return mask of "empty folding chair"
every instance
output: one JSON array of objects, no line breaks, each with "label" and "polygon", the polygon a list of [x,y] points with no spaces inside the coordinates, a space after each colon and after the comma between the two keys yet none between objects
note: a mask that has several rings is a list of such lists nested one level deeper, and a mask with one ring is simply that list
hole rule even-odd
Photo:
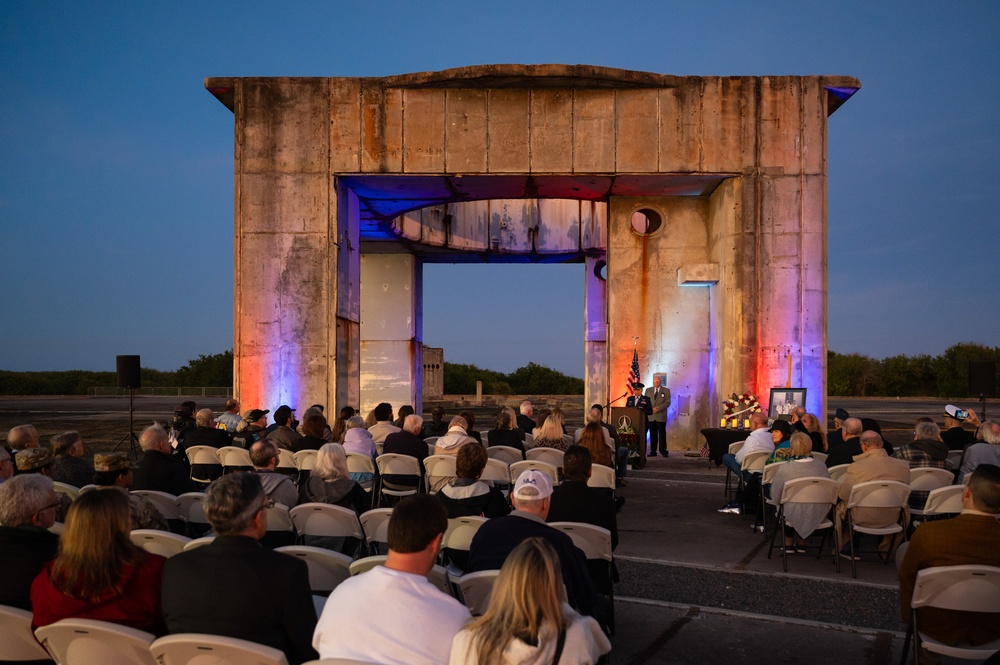
[{"label": "empty folding chair", "polygon": [[296,533],[296,528],[291,517],[289,508],[283,504],[277,503],[266,508],[267,516],[267,530],[259,542],[264,546],[272,549],[296,544],[298,537]]},{"label": "empty folding chair", "polygon": [[539,470],[549,476],[555,486],[559,483],[558,472],[557,467],[549,463],[536,460],[524,460],[510,464],[511,481],[515,482],[521,473],[529,469]]},{"label": "empty folding chair", "polygon": [[202,508],[201,503],[204,497],[204,493],[198,492],[188,492],[177,497],[176,504],[178,510],[187,523],[187,535],[193,538],[199,537],[205,534],[211,527],[206,517]]},{"label": "empty folding chair", "polygon": [[424,459],[425,477],[425,483],[428,493],[434,493],[453,479],[457,477],[456,464],[457,459],[455,455],[431,455]]},{"label": "empty folding chair", "polygon": [[839,483],[844,475],[845,475],[850,464],[842,464],[827,468],[831,478]]},{"label": "empty folding chair", "polygon": [[[724,494],[732,500],[733,493],[736,489],[732,483],[732,469],[727,466]],[[745,441],[731,443],[728,448],[728,453],[735,455],[744,445]]]},{"label": "empty folding chair", "polygon": [[614,593],[613,584],[615,576],[610,531],[605,528],[590,524],[573,522],[553,522],[548,525],[570,536],[574,543],[584,554],[588,562],[588,569],[598,591],[605,597],[609,626],[613,634],[615,629],[614,608]]},{"label": "empty folding chair", "polygon": [[542,447],[530,449],[526,451],[525,456],[526,460],[532,460],[546,462],[552,465],[558,469],[561,469],[563,465],[564,451],[552,448]]},{"label": "empty folding chair", "polygon": [[386,487],[380,479],[386,475],[400,475],[421,476],[420,463],[415,457],[391,453],[381,455],[376,458],[376,462],[379,472],[377,487],[376,506],[381,505],[382,496],[399,497],[413,495],[419,493],[419,487],[411,489],[393,489]]},{"label": "empty folding chair", "polygon": [[458,585],[462,595],[463,602],[474,616],[479,616],[485,613],[488,606],[493,586],[500,570],[485,570],[466,574],[459,578]]},{"label": "empty folding chair", "polygon": [[616,474],[613,468],[598,464],[593,464],[591,476],[587,484],[590,487],[605,488],[615,489],[616,485]]},{"label": "empty folding chair", "polygon": [[274,471],[281,473],[290,477],[297,482],[299,471],[293,452],[290,450],[279,447],[278,451],[279,455],[279,461]]},{"label": "empty folding chair", "polygon": [[5,660],[16,661],[48,660],[51,656],[38,642],[32,632],[31,627],[32,613],[27,611],[12,607],[0,605],[0,653]]},{"label": "empty folding chair", "polygon": [[479,528],[488,520],[484,517],[472,516],[449,519],[447,529],[442,539],[441,545],[442,555],[452,563],[449,567],[449,573],[455,578],[464,573],[468,560],[468,554],[472,540]]},{"label": "empty folding chair", "polygon": [[502,487],[511,485],[509,464],[498,458],[489,458],[479,479],[485,481],[489,481]]},{"label": "empty folding chair", "polygon": [[85,664],[102,665],[156,665],[149,648],[155,638],[153,634],[114,623],[76,618],[69,618],[37,629],[34,634],[38,640],[52,656],[56,662],[65,665]]},{"label": "empty folding chair", "polygon": [[911,519],[922,517],[927,497],[930,491],[952,485],[954,481],[954,474],[946,469],[930,467],[917,467],[910,469],[910,486],[911,492],[909,501]]},{"label": "empty folding chair", "polygon": [[332,504],[313,502],[299,505],[292,509],[290,515],[303,544],[323,547],[339,551],[346,554],[353,555],[364,541],[364,534],[357,516],[353,510]]},{"label": "empty folding chair", "polygon": [[223,468],[218,449],[211,446],[197,445],[186,448],[184,452],[188,459],[191,468],[190,477],[197,482],[207,484],[222,475]]},{"label": "empty folding chair", "polygon": [[362,473],[371,474],[373,480],[368,480],[358,484],[369,494],[369,505],[373,505],[373,499],[374,477],[376,473],[375,465],[371,457],[365,454],[357,453],[347,453],[346,458],[347,466],[349,473]]},{"label": "empty folding chair", "polygon": [[507,446],[491,446],[487,448],[487,453],[490,459],[497,459],[502,461],[509,465],[515,462],[521,461],[525,458],[521,451],[516,448]]},{"label": "empty folding chair", "polygon": [[174,533],[150,529],[143,529],[130,531],[130,541],[148,552],[168,558],[183,551],[185,546],[192,539]]},{"label": "empty folding chair", "polygon": [[222,464],[224,473],[231,473],[237,471],[245,471],[253,468],[252,462],[250,458],[248,450],[235,446],[226,446],[216,450]]},{"label": "empty folding chair", "polygon": [[188,633],[180,633],[163,637],[154,641],[150,647],[150,651],[159,665],[288,665],[288,661],[280,650],[245,640],[206,634]]},{"label": "empty folding chair", "polygon": [[779,497],[772,496],[768,500],[767,493],[769,487],[773,482],[773,478],[775,474],[781,466],[787,463],[787,461],[780,461],[769,464],[765,464],[761,478],[761,484],[760,499],[758,508],[759,512],[759,518],[762,528],[763,540],[767,543],[767,513],[769,507],[776,509]]},{"label": "empty folding chair", "polygon": [[963,497],[966,487],[965,485],[951,485],[930,491],[923,512],[923,516],[926,521],[960,514],[963,508]]},{"label": "empty folding chair", "polygon": [[326,549],[299,545],[276,548],[275,551],[299,558],[305,562],[309,570],[310,587],[314,595],[327,596],[343,581],[351,576],[350,569],[352,558],[342,553],[331,551]]},{"label": "empty folding chair", "polygon": [[191,540],[185,544],[183,550],[188,551],[207,545],[214,541],[215,536],[213,535],[196,538]]},{"label": "empty folding chair", "polygon": [[[368,547],[369,554],[381,554],[387,552],[388,534],[388,525],[392,510],[391,508],[380,508],[367,511],[360,516],[360,520]],[[379,551],[384,543],[385,547],[385,552]]]}]

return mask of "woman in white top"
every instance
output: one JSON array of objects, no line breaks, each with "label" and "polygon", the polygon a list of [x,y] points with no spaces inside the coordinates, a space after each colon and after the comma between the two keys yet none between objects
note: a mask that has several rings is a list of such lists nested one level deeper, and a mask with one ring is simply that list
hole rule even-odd
[{"label": "woman in white top", "polygon": [[591,665],[611,649],[610,642],[593,618],[579,615],[567,605],[558,557],[553,548],[542,538],[534,537],[526,540],[516,547],[507,558],[495,582],[488,608],[483,616],[478,618],[454,637],[449,665]]}]

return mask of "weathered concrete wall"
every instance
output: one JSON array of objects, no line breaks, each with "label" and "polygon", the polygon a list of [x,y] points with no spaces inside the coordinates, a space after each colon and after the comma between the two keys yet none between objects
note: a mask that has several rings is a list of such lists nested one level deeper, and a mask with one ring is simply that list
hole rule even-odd
[{"label": "weathered concrete wall", "polygon": [[423,400],[440,398],[444,393],[444,365],[443,348],[422,346]]}]

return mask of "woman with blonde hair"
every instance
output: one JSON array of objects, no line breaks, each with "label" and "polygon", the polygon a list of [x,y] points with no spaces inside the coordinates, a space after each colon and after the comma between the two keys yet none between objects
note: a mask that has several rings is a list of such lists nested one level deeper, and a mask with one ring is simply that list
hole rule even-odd
[{"label": "woman with blonde hair", "polygon": [[563,431],[564,415],[561,409],[556,408],[546,417],[534,438],[531,448],[546,447],[564,451],[573,443],[563,437]]},{"label": "woman with blonde hair", "polygon": [[70,505],[56,559],[46,564],[32,584],[33,629],[67,618],[83,618],[111,622],[161,635],[166,633],[161,610],[161,576],[165,558],[146,552],[130,542],[130,512],[128,495],[116,489],[96,489],[81,495]]},{"label": "woman with blonde hair", "polygon": [[807,413],[802,418],[802,423],[805,427],[811,439],[813,452],[828,452],[828,443],[819,418],[815,414]]},{"label": "woman with blonde hair", "polygon": [[449,665],[587,665],[596,663],[600,656],[610,651],[611,645],[595,620],[577,613],[567,605],[558,557],[551,545],[539,536],[522,541],[507,557],[496,579],[486,612],[454,637]]}]

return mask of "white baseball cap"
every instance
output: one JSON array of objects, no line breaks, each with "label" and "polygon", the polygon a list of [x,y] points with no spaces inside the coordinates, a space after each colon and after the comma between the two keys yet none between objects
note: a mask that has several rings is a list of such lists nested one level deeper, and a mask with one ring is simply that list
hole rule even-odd
[{"label": "white baseball cap", "polygon": [[547,498],[553,493],[552,483],[550,477],[543,472],[535,469],[528,469],[520,475],[514,485],[513,494],[514,498],[526,500],[535,500]]}]

